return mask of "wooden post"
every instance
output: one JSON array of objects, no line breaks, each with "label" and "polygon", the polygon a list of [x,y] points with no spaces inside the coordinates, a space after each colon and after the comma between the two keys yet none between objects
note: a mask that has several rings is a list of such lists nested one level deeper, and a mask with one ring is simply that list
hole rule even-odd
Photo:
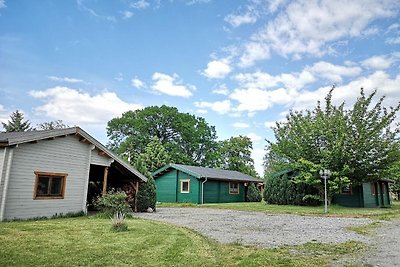
[{"label": "wooden post", "polygon": [[137,196],[139,189],[139,183],[137,180],[136,185],[137,186],[133,186],[135,190],[135,203],[134,212],[137,212]]},{"label": "wooden post", "polygon": [[107,192],[107,185],[108,171],[108,167],[105,167],[104,171],[103,182],[103,191],[102,193],[104,196]]}]

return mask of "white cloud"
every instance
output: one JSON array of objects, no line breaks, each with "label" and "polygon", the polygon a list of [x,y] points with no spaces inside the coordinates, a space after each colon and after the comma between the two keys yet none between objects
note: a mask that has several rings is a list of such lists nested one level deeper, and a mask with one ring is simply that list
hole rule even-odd
[{"label": "white cloud", "polygon": [[400,44],[400,36],[396,37],[394,37],[388,38],[384,41],[389,44],[394,45]]},{"label": "white cloud", "polygon": [[225,100],[221,101],[209,102],[204,101],[196,102],[193,104],[198,108],[204,109],[205,108],[210,109],[220,114],[225,114],[231,111],[231,104],[230,100]]},{"label": "white cloud", "polygon": [[152,79],[154,82],[153,86],[152,84],[152,89],[158,92],[169,95],[173,96],[188,97],[192,96],[192,92],[188,89],[194,90],[197,88],[196,87],[192,85],[186,84],[188,85],[182,85],[182,81],[179,80],[179,76],[177,74],[173,74],[172,76],[165,74],[157,72],[153,74]]},{"label": "white cloud", "polygon": [[212,0],[190,0],[188,1],[187,1],[186,5],[190,5],[201,4],[208,3]]},{"label": "white cloud", "polygon": [[257,61],[267,59],[270,57],[270,52],[269,48],[266,44],[259,42],[250,42],[246,44],[244,48],[244,52],[240,59],[239,66],[242,67],[249,67],[253,65]]},{"label": "white cloud", "polygon": [[349,67],[331,64],[331,63],[325,61],[321,61],[316,63],[311,67],[307,67],[306,69],[310,72],[334,82],[340,82],[342,81],[342,77],[352,77],[357,76],[361,73],[362,69],[359,67],[353,66],[355,67]]},{"label": "white cloud", "polygon": [[48,79],[54,81],[60,82],[75,83],[83,83],[84,81],[80,79],[67,77],[48,76],[47,77]]},{"label": "white cloud", "polygon": [[380,55],[378,56],[374,56],[367,59],[361,62],[362,66],[373,69],[378,70],[383,70],[387,69],[391,66],[393,62],[393,58],[389,58],[385,56]]},{"label": "white cloud", "polygon": [[0,10],[2,8],[6,8],[7,6],[5,4],[5,0],[0,0]]},{"label": "white cloud", "polygon": [[71,88],[58,86],[56,87],[41,91],[30,91],[30,95],[35,98],[44,100],[46,104],[35,108],[35,111],[40,114],[44,114],[50,118],[61,119],[68,124],[72,125],[85,124],[102,124],[117,116],[121,116],[122,113],[129,110],[134,110],[142,108],[143,105],[124,102],[113,92],[104,92],[96,95],[92,95]]},{"label": "white cloud", "polygon": [[132,17],[134,14],[133,12],[126,10],[127,11],[123,11],[122,14],[124,19],[128,19]]},{"label": "white cloud", "polygon": [[264,171],[264,167],[263,165],[264,161],[264,157],[266,153],[262,146],[258,147],[257,145],[254,145],[253,148],[251,155],[251,156],[254,161],[254,165],[255,169],[262,178]]},{"label": "white cloud", "polygon": [[241,129],[248,128],[251,126],[247,123],[240,122],[236,122],[231,125],[235,128],[237,128]]},{"label": "white cloud", "polygon": [[256,22],[257,20],[257,16],[248,12],[242,15],[238,15],[230,14],[225,17],[224,20],[234,27],[238,27],[244,24],[252,24]]},{"label": "white cloud", "polygon": [[1,122],[6,123],[7,123],[7,122],[10,117],[10,115],[11,113],[6,110],[4,106],[0,104],[0,127],[2,127],[2,126]]},{"label": "white cloud", "polygon": [[203,75],[211,79],[220,79],[225,78],[225,76],[229,74],[232,70],[227,59],[224,59],[220,60],[215,60],[211,61],[207,64],[207,68],[202,72]]},{"label": "white cloud", "polygon": [[115,17],[113,16],[106,15],[102,15],[96,12],[94,9],[90,8],[83,4],[83,0],[77,0],[77,2],[78,8],[89,13],[90,15],[99,19],[105,20],[111,22],[115,22],[117,21]]},{"label": "white cloud", "polygon": [[246,136],[251,139],[252,142],[256,142],[262,140],[262,137],[253,132],[250,133],[246,135]]},{"label": "white cloud", "polygon": [[144,0],[141,0],[131,3],[130,7],[134,8],[135,9],[145,9],[149,7],[150,5],[150,3],[148,1]]},{"label": "white cloud", "polygon": [[213,94],[228,95],[229,93],[229,89],[225,86],[227,85],[223,84],[219,86],[218,87],[213,89],[212,92]]},{"label": "white cloud", "polygon": [[114,80],[118,81],[119,82],[123,81],[124,80],[123,75],[122,73],[118,73],[114,78]]},{"label": "white cloud", "polygon": [[362,36],[366,33],[371,34],[371,23],[381,18],[393,17],[397,14],[399,7],[397,0],[371,0],[357,1],[339,0],[335,1],[327,0],[316,1],[302,0],[290,1],[278,14],[274,20],[268,22],[265,27],[251,38],[263,43],[283,56],[291,55],[295,58],[299,58],[303,54],[311,54],[315,56],[321,56],[325,54],[334,52],[334,50],[330,45],[344,38],[349,38]]},{"label": "white cloud", "polygon": [[131,80],[131,85],[134,87],[138,89],[143,88],[147,87],[146,86],[146,84],[144,82],[137,78],[135,78]]},{"label": "white cloud", "polygon": [[208,110],[204,109],[197,109],[195,112],[199,114],[207,114],[208,112]]},{"label": "white cloud", "polygon": [[264,124],[265,127],[267,128],[271,128],[276,126],[276,121],[266,121]]}]

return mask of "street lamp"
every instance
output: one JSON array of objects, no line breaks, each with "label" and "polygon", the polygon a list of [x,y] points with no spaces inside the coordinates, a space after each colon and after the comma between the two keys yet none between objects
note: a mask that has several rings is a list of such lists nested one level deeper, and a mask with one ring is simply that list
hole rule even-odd
[{"label": "street lamp", "polygon": [[324,212],[326,213],[328,212],[327,199],[327,179],[330,177],[331,173],[329,170],[325,169],[324,170],[320,170],[319,173],[322,179],[324,179],[324,187],[325,203]]}]

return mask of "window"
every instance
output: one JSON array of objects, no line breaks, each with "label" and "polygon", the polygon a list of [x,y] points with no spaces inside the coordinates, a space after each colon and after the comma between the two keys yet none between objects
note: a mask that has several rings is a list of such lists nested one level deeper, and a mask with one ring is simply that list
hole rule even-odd
[{"label": "window", "polygon": [[180,181],[181,183],[181,188],[180,192],[183,193],[190,193],[190,180],[182,180]]},{"label": "window", "polygon": [[376,195],[377,191],[377,184],[375,183],[371,183],[371,193],[372,195]]},{"label": "window", "polygon": [[36,177],[35,182],[33,199],[63,199],[64,197],[66,177],[68,175],[64,173],[55,173],[35,172]]},{"label": "window", "polygon": [[344,195],[352,195],[352,187],[350,186],[346,186],[348,187],[343,187],[341,190],[341,194]]},{"label": "window", "polygon": [[229,194],[239,194],[239,183],[230,182],[229,185]]}]

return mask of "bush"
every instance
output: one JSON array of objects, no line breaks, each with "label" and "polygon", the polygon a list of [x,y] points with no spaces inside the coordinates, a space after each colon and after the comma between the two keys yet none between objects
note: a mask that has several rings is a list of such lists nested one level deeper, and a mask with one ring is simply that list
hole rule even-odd
[{"label": "bush", "polygon": [[117,212],[125,214],[131,212],[129,205],[126,200],[127,196],[125,192],[120,191],[116,191],[113,189],[106,194],[102,196],[99,196],[95,202],[95,207],[101,211],[103,213],[110,217],[114,216]]},{"label": "bush", "polygon": [[271,204],[290,205],[317,205],[321,202],[317,199],[309,197],[312,195],[318,195],[318,190],[312,186],[301,183],[295,183],[292,178],[285,174],[277,177],[270,177],[266,179],[265,184],[264,195],[264,199],[267,203]]},{"label": "bush", "polygon": [[254,183],[251,183],[248,188],[247,194],[246,196],[246,200],[249,202],[261,202],[262,198],[261,193],[257,187],[256,187]]},{"label": "bush", "polygon": [[140,185],[136,200],[137,200],[136,207],[138,212],[146,212],[149,207],[153,209],[154,212],[156,209],[156,190],[155,183],[154,179],[150,176],[149,175],[147,182]]},{"label": "bush", "polygon": [[125,214],[121,212],[116,212],[118,213],[115,213],[113,218],[111,219],[112,225],[112,230],[118,232],[126,231],[128,230],[128,226],[125,220]]}]

